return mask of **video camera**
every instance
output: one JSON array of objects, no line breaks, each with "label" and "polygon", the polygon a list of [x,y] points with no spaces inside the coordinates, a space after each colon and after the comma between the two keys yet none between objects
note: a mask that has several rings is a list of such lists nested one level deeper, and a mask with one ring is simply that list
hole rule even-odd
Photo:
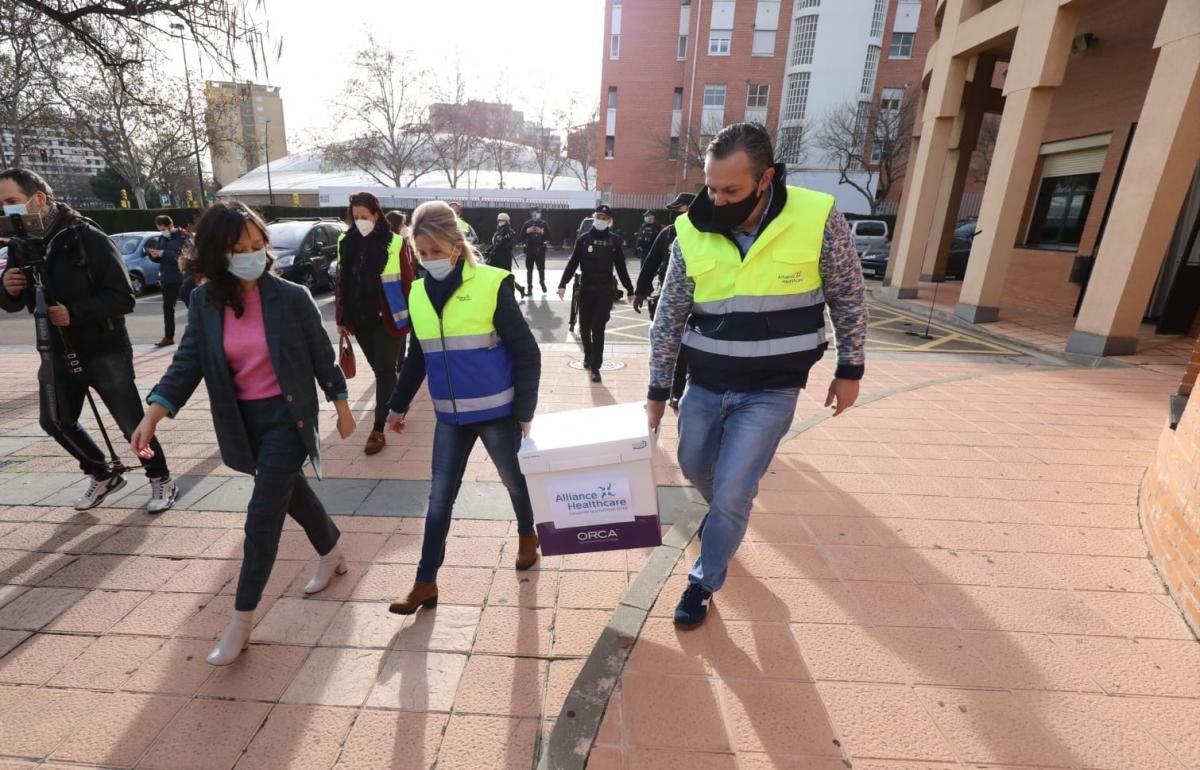
[{"label": "video camera", "polygon": [[45,228],[41,214],[13,214],[0,218],[0,240],[7,239],[8,255],[8,266],[22,269],[28,274],[32,272],[40,272],[40,268],[45,264],[46,254],[46,242],[43,236]]}]

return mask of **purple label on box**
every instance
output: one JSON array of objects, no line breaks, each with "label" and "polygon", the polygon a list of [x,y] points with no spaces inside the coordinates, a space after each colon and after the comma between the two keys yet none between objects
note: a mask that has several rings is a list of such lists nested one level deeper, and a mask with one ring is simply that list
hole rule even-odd
[{"label": "purple label on box", "polygon": [[636,517],[633,522],[626,522],[559,529],[551,522],[537,523],[541,554],[548,556],[596,552],[600,551],[655,547],[661,544],[661,531],[658,515]]}]

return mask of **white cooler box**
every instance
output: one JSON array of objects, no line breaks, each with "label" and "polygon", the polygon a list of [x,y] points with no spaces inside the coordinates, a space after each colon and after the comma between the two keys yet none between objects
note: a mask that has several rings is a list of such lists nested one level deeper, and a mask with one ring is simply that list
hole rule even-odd
[{"label": "white cooler box", "polygon": [[555,555],[658,546],[661,542],[656,489],[653,476],[651,439],[642,402],[539,415],[534,421],[530,436],[523,442],[518,457],[529,488],[542,554]]}]

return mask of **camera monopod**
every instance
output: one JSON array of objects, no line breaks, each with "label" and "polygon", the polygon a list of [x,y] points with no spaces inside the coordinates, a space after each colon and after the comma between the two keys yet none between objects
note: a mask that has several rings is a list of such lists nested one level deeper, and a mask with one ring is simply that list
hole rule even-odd
[{"label": "camera monopod", "polygon": [[[43,283],[37,270],[24,270],[30,276],[34,286],[35,303],[34,316],[35,322],[36,348],[44,364],[45,378],[41,385],[49,417],[52,423],[60,428],[59,434],[67,441],[71,440],[67,433],[61,430],[62,424],[55,378],[54,352],[51,340],[52,331]],[[116,453],[89,387],[84,383],[84,392],[108,449],[113,473],[120,475],[129,470]],[[73,376],[82,377],[83,372],[82,362],[70,346],[65,334],[59,329],[60,340],[63,344],[68,370]],[[76,446],[80,454],[86,455],[85,451]]]}]

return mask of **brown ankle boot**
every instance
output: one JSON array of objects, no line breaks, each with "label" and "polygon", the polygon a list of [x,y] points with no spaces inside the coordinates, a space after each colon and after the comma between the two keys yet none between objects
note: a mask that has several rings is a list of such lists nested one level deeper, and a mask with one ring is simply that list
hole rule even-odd
[{"label": "brown ankle boot", "polygon": [[385,434],[381,431],[372,431],[369,435],[365,445],[364,452],[367,455],[373,455],[379,453],[386,445],[386,439]]},{"label": "brown ankle boot", "polygon": [[530,568],[538,561],[539,555],[538,553],[539,541],[537,533],[526,535],[519,536],[519,547],[515,565],[517,570],[526,570]]},{"label": "brown ankle boot", "polygon": [[418,608],[424,608],[431,609],[437,606],[438,598],[438,589],[436,583],[423,583],[417,582],[404,599],[398,599],[390,604],[389,611],[395,614],[408,615],[415,613]]}]

